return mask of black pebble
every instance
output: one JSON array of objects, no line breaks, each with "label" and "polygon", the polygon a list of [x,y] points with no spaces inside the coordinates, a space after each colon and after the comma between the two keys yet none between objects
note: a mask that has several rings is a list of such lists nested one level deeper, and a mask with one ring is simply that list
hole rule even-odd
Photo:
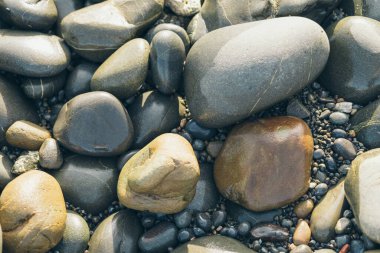
[{"label": "black pebble", "polygon": [[209,214],[207,213],[198,213],[196,216],[196,222],[199,227],[205,231],[210,231],[212,226],[211,218]]},{"label": "black pebble", "polygon": [[212,214],[212,218],[213,226],[216,227],[217,227],[225,223],[227,216],[227,215],[226,211],[222,210],[218,210],[216,211]]},{"label": "black pebble", "polygon": [[243,222],[239,224],[238,229],[238,234],[242,236],[246,236],[249,232],[251,228],[251,226],[249,222]]},{"label": "black pebble", "polygon": [[181,212],[174,215],[174,221],[177,227],[180,228],[185,228],[189,226],[191,222],[192,218],[192,214],[194,213],[190,210],[185,210]]}]

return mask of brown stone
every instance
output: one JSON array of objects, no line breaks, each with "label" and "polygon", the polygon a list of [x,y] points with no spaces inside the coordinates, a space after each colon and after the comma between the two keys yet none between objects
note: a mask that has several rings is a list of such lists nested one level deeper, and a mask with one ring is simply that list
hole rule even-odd
[{"label": "brown stone", "polygon": [[47,139],[51,137],[50,132],[44,128],[37,125],[31,122],[20,120],[12,124],[6,132],[6,141],[11,145],[18,148],[29,150],[39,150],[43,142]]},{"label": "brown stone", "polygon": [[249,122],[236,126],[229,135],[215,163],[214,175],[217,186],[223,196],[253,211],[265,211],[284,206],[298,199],[308,190],[313,149],[313,141],[310,130],[304,121],[297,118],[284,116],[258,120],[254,122]]},{"label": "brown stone", "polygon": [[311,236],[311,231],[309,226],[307,222],[303,220],[301,220],[296,227],[293,237],[293,241],[296,246],[304,244],[306,245],[310,242]]},{"label": "brown stone", "polygon": [[164,213],[176,213],[184,209],[190,203],[194,196],[196,187],[200,174],[199,166],[191,145],[187,140],[179,135],[173,134],[163,134],[156,138],[127,161],[120,174],[117,189],[120,202],[129,208],[144,211]]},{"label": "brown stone", "polygon": [[66,210],[63,195],[60,187],[58,183],[53,177],[46,173],[41,171],[34,170],[25,173],[19,176],[8,184],[3,191],[0,197],[0,221],[3,231],[4,250],[9,253],[25,253],[29,252],[38,253],[45,253],[55,246],[61,240],[65,228],[66,216]]},{"label": "brown stone", "polygon": [[307,217],[312,211],[314,207],[314,202],[310,199],[303,201],[298,204],[294,209],[294,211],[297,217],[303,219]]}]

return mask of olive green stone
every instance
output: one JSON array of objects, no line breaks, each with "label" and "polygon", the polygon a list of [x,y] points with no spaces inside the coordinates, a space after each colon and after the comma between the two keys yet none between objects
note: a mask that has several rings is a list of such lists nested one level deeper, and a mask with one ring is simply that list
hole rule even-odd
[{"label": "olive green stone", "polygon": [[62,21],[61,26],[63,39],[82,56],[90,60],[101,62],[104,60],[116,50],[128,41],[136,37],[140,34],[159,18],[162,12],[164,0],[110,0],[89,6],[73,12],[66,16]]},{"label": "olive green stone", "polygon": [[91,90],[96,91],[106,91],[121,99],[126,99],[136,94],[146,78],[148,70],[149,53],[150,49],[148,42],[146,40],[138,38],[139,39],[134,39],[128,42],[117,50],[97,69],[92,78],[91,83]]},{"label": "olive green stone", "polygon": [[64,70],[70,62],[70,52],[62,39],[54,35],[47,35],[42,33],[25,31],[8,30],[2,29],[0,32],[0,70],[8,71],[17,74],[33,77],[46,77],[56,75]]},{"label": "olive green stone", "polygon": [[245,253],[253,253],[255,252],[236,240],[231,238],[219,235],[213,235],[211,236],[207,236],[195,239],[187,243],[182,245],[171,252],[174,253],[230,253],[234,252]]},{"label": "olive green stone", "polygon": [[321,84],[334,94],[341,96],[348,101],[361,104],[365,104],[377,97],[380,92],[380,73],[377,66],[380,64],[380,22],[366,17],[347,17],[330,26],[326,31],[330,41],[330,56],[325,68],[320,77]]},{"label": "olive green stone", "polygon": [[341,215],[344,209],[345,198],[344,193],[344,181],[341,182],[331,189],[328,192],[318,205],[314,209],[311,216],[310,225],[313,238],[318,242],[328,242],[335,237],[335,226]]},{"label": "olive green stone", "polygon": [[379,185],[380,172],[379,168],[380,164],[380,149],[373,149],[362,154],[353,161],[350,169],[347,175],[344,186],[346,197],[354,213],[354,215],[361,231],[371,240],[377,243],[380,243],[380,215],[379,211],[380,205],[380,183]]},{"label": "olive green stone", "polygon": [[0,15],[3,20],[22,29],[39,30],[47,30],[56,22],[57,18],[57,9],[55,5],[54,0],[32,0],[34,1],[26,0],[2,0],[0,3]]},{"label": "olive green stone", "polygon": [[53,250],[59,251],[61,253],[82,253],[86,250],[88,242],[90,238],[90,231],[87,222],[78,214],[72,211],[67,212],[66,224],[62,239],[60,242]]}]

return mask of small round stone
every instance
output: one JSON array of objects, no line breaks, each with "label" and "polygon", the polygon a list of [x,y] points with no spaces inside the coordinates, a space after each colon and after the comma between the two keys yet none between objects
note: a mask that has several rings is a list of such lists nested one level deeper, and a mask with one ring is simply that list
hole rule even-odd
[{"label": "small round stone", "polygon": [[295,208],[294,211],[298,218],[304,219],[305,218],[310,214],[314,207],[314,202],[310,199],[303,201],[298,204]]},{"label": "small round stone", "polygon": [[185,210],[181,212],[174,215],[174,221],[175,223],[178,228],[185,228],[189,226],[191,222],[193,213],[191,210]]},{"label": "small round stone", "polygon": [[63,162],[63,157],[57,141],[53,138],[49,138],[44,141],[40,149],[39,150],[39,163],[43,168],[52,169],[58,169],[62,166]]},{"label": "small round stone", "polygon": [[210,231],[211,229],[212,223],[210,215],[207,213],[200,213],[196,215],[196,222],[199,227],[205,231]]},{"label": "small round stone", "polygon": [[332,123],[336,125],[343,125],[347,123],[349,119],[349,115],[346,114],[341,112],[334,112],[330,114],[329,118],[331,122]]},{"label": "small round stone", "polygon": [[184,243],[185,242],[190,241],[190,239],[194,236],[192,230],[187,228],[183,229],[181,229],[178,233],[178,240],[180,243]]},{"label": "small round stone", "polygon": [[336,138],[344,138],[348,135],[347,134],[344,130],[337,128],[338,129],[334,129],[332,132],[332,136]]},{"label": "small round stone", "polygon": [[201,237],[206,235],[206,232],[202,229],[198,227],[194,227],[193,230],[195,236],[197,237]]},{"label": "small round stone", "polygon": [[353,143],[346,139],[342,138],[339,138],[334,141],[333,149],[336,153],[344,158],[344,159],[349,160],[353,160],[356,156],[357,152],[355,147]]},{"label": "small round stone", "polygon": [[291,253],[311,253],[313,252],[311,248],[309,246],[305,245],[300,245],[294,248],[294,249],[289,252]]},{"label": "small round stone", "polygon": [[212,222],[214,227],[217,227],[225,223],[225,222],[227,218],[227,212],[223,210],[218,210],[214,212],[213,211],[212,218]]},{"label": "small round stone", "polygon": [[328,185],[324,183],[321,183],[317,185],[314,190],[315,190],[315,195],[318,196],[322,196],[326,194],[328,190]]},{"label": "small round stone", "polygon": [[238,229],[238,234],[242,236],[246,236],[249,232],[251,228],[251,224],[248,222],[243,222],[239,224]]},{"label": "small round stone", "polygon": [[322,149],[319,149],[315,150],[313,154],[313,158],[317,160],[321,159],[325,157],[325,153],[324,152]]}]

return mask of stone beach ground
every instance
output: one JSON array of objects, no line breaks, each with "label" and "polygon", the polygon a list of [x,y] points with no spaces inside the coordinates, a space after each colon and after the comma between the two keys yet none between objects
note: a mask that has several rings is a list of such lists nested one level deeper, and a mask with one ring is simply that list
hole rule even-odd
[{"label": "stone beach ground", "polygon": [[239,253],[380,252],[380,22],[380,2],[376,0],[308,0],[304,1],[238,0],[43,0],[39,1],[0,0],[0,253],[85,253],[166,253]]}]

